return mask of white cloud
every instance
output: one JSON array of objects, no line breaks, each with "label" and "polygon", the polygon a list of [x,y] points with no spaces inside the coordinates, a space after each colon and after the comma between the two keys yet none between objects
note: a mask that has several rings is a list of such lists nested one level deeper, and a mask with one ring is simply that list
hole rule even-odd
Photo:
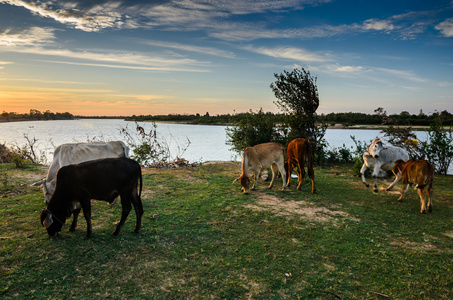
[{"label": "white cloud", "polygon": [[268,48],[262,47],[256,48],[249,46],[243,49],[256,53],[276,58],[286,59],[290,60],[308,62],[325,62],[333,60],[328,54],[323,54],[312,52],[306,50],[301,48],[285,47]]},{"label": "white cloud", "polygon": [[375,70],[380,71],[389,75],[395,76],[406,80],[421,83],[426,82],[429,80],[416,76],[413,72],[409,71],[397,70],[393,69],[381,68],[374,68]]},{"label": "white cloud", "polygon": [[234,58],[235,54],[232,52],[224,50],[211,47],[206,47],[190,45],[178,43],[166,42],[154,40],[142,40],[141,43],[145,44],[164,48],[173,49],[210,55],[215,56],[229,58]]},{"label": "white cloud", "polygon": [[338,72],[351,73],[355,73],[360,72],[364,70],[364,68],[360,66],[356,67],[352,66],[339,66],[335,68],[334,67],[334,71]]},{"label": "white cloud", "polygon": [[388,31],[390,31],[396,28],[395,27],[389,20],[383,20],[371,19],[367,19],[363,24],[363,28],[366,30]]},{"label": "white cloud", "polygon": [[[114,4],[108,4],[103,10],[101,6],[96,6],[90,10],[85,12],[76,8],[77,7],[72,1],[71,5],[66,5],[60,1],[50,1],[44,2],[38,1],[34,2],[30,2],[18,0],[0,0],[0,3],[4,3],[25,8],[34,14],[47,18],[51,18],[60,23],[71,25],[76,28],[86,31],[98,31],[104,28],[117,27],[121,22],[121,13],[114,10],[118,6]],[[61,4],[64,7],[72,7],[69,9],[59,8]]]},{"label": "white cloud", "polygon": [[453,37],[453,18],[449,18],[435,26],[435,29],[439,30],[445,37]]},{"label": "white cloud", "polygon": [[2,31],[0,31],[0,46],[9,46],[7,47],[16,46],[26,46],[50,44],[54,42],[55,38],[54,29],[48,28],[32,27],[27,29],[13,29],[9,28]]}]

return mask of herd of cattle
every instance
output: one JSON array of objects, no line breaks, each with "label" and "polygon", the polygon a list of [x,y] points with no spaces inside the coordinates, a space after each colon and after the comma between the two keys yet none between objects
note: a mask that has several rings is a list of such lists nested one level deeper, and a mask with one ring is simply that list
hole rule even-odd
[{"label": "herd of cattle", "polygon": [[[129,148],[121,141],[110,142],[80,143],[62,144],[54,150],[54,156],[46,178],[33,184],[33,186],[42,186],[47,207],[41,211],[41,222],[51,237],[58,236],[65,221],[73,214],[73,221],[69,230],[74,231],[77,225],[77,221],[81,208],[87,223],[87,237],[92,235],[90,199],[107,201],[112,205],[120,195],[122,208],[122,217],[112,235],[118,235],[133,205],[136,215],[135,233],[139,231],[144,208],[141,201],[142,181],[141,166],[129,157]],[[246,148],[243,154],[241,165],[242,175],[235,180],[240,182],[244,193],[249,193],[252,173],[254,182],[251,189],[255,189],[261,170],[272,169],[272,177],[269,188],[271,188],[279,171],[282,177],[282,191],[290,184],[292,170],[297,167],[298,177],[297,190],[301,189],[306,169],[312,184],[312,193],[316,193],[314,177],[312,147],[308,140],[299,138],[290,142],[287,147],[277,143],[266,143]],[[380,137],[372,141],[363,155],[364,163],[361,170],[362,182],[369,187],[364,175],[367,168],[373,168],[374,191],[377,192],[377,178],[380,172],[392,170],[396,178],[386,190],[391,190],[401,179],[403,185],[399,202],[407,191],[410,185],[415,185],[421,200],[421,213],[433,211],[431,199],[434,173],[434,166],[425,160],[411,161],[407,151],[401,148],[383,144]],[[425,202],[425,187],[427,187],[428,201],[428,209]]]}]

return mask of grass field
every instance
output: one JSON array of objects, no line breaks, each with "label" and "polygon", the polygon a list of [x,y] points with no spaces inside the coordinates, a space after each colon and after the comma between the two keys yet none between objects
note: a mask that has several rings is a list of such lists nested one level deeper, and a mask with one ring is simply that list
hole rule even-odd
[{"label": "grass field", "polygon": [[[145,169],[143,199],[145,213],[141,232],[134,235],[135,215],[132,211],[120,235],[116,237],[110,235],[120,217],[121,205],[111,207],[104,202],[93,200],[93,238],[85,238],[86,222],[81,215],[78,230],[70,234],[68,220],[59,239],[50,239],[40,223],[39,214],[44,207],[42,191],[28,185],[45,176],[46,168],[39,166],[29,166],[24,169],[15,169],[9,164],[0,165],[0,219],[2,226],[0,245],[0,296],[4,299],[26,298],[41,299],[268,299],[453,299],[453,176],[436,176],[434,183],[433,213],[421,215],[418,195],[412,188],[402,203],[397,202],[401,185],[397,185],[394,192],[375,194],[364,186],[351,170],[351,164],[317,168],[315,172],[318,193],[312,196],[307,179],[301,191],[296,190],[296,178],[290,188],[282,193],[280,177],[273,189],[267,190],[267,182],[259,182],[257,189],[249,195],[241,195],[239,183],[231,183],[240,173],[239,163],[204,164],[191,169]],[[378,181],[381,188],[388,185],[390,179]]]}]

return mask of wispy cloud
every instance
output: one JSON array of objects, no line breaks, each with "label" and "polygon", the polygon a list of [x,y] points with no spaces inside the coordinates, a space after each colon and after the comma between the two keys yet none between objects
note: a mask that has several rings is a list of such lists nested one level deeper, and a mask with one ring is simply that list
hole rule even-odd
[{"label": "wispy cloud", "polygon": [[[153,71],[173,71],[196,72],[207,72],[206,67],[210,66],[211,62],[169,55],[165,56],[156,54],[147,54],[131,51],[127,52],[113,51],[108,52],[104,49],[97,50],[74,50],[36,46],[22,46],[32,44],[37,39],[30,37],[27,42],[16,44],[12,43],[4,44],[0,44],[0,50],[18,53],[31,54],[64,58],[69,58],[71,61],[66,61],[48,60],[48,62],[90,66],[118,68]],[[89,64],[87,61],[91,61]]]},{"label": "wispy cloud", "polygon": [[51,44],[55,41],[54,29],[50,28],[31,27],[26,29],[20,28],[9,28],[0,30],[0,46],[26,46]]},{"label": "wispy cloud", "polygon": [[98,67],[109,68],[122,69],[126,69],[144,71],[168,71],[191,72],[209,72],[208,70],[189,68],[174,67],[164,66],[159,67],[155,66],[143,66],[121,65],[110,64],[90,63],[74,62],[64,61],[47,61],[47,62],[63,64],[74,65],[85,66]]},{"label": "wispy cloud", "polygon": [[389,75],[395,76],[406,80],[421,83],[427,82],[428,80],[424,78],[419,77],[416,75],[411,71],[399,70],[383,68],[374,68],[375,70],[380,71]]},{"label": "wispy cloud", "polygon": [[139,40],[140,43],[153,46],[165,48],[178,50],[179,51],[184,51],[198,53],[208,55],[221,57],[228,58],[234,58],[236,57],[233,52],[220,49],[212,47],[206,47],[190,45],[179,43],[166,42],[154,40]]},{"label": "wispy cloud", "polygon": [[324,62],[331,61],[332,57],[328,54],[322,53],[311,52],[301,48],[287,47],[277,47],[273,48],[259,47],[257,48],[250,46],[243,48],[246,50],[256,53],[276,58],[292,60],[302,62]]},{"label": "wispy cloud", "polygon": [[114,10],[118,7],[119,2],[114,2],[104,3],[105,9],[99,5],[94,7],[87,11],[80,10],[74,2],[70,2],[69,5],[64,3],[63,1],[32,1],[10,0],[0,0],[0,3],[4,3],[16,6],[23,7],[32,13],[46,18],[50,18],[60,23],[69,25],[85,31],[98,31],[104,28],[117,27],[121,24],[122,15]]}]

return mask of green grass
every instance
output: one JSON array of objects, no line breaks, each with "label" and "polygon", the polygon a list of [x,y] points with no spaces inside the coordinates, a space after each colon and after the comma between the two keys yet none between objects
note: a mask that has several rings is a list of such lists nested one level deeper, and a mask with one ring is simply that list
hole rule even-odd
[{"label": "green grass", "polygon": [[[204,164],[194,169],[164,170],[146,169],[144,173],[144,209],[143,226],[139,234],[134,234],[135,216],[133,210],[119,237],[110,236],[120,216],[121,205],[110,207],[105,202],[93,201],[93,238],[85,238],[86,223],[82,215],[75,233],[69,233],[69,219],[60,238],[50,239],[40,223],[39,212],[45,207],[41,190],[27,186],[45,173],[43,168],[32,166],[22,170],[13,169],[11,165],[0,165],[0,220],[2,227],[0,246],[0,296],[4,299],[20,298],[51,299],[75,298],[82,299],[104,298],[119,299],[324,299],[453,299],[453,279],[453,176],[436,176],[434,186],[433,213],[421,215],[418,195],[412,188],[402,203],[397,202],[398,194],[382,192],[375,194],[352,175],[351,165],[317,168],[315,172],[318,193],[312,196],[307,179],[301,191],[296,190],[296,179],[286,192],[280,191],[281,178],[270,191],[261,180],[256,190],[247,195],[240,194],[240,184],[231,182],[240,174],[239,163]],[[391,179],[378,182],[383,188]]]}]

